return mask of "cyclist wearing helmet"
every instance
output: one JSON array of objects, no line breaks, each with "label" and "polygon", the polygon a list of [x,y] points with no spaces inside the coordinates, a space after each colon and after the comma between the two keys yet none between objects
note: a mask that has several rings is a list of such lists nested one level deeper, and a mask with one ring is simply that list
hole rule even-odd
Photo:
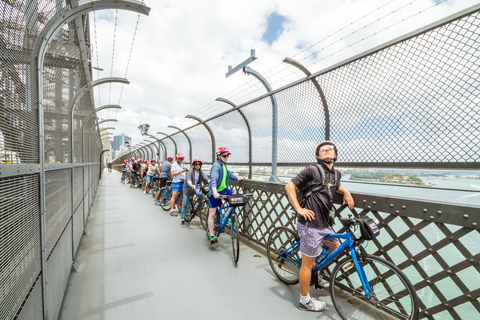
[{"label": "cyclist wearing helmet", "polygon": [[[160,179],[160,183],[159,187],[162,188],[166,185],[167,180],[169,179],[171,172],[171,168],[173,160],[173,156],[169,155],[168,155],[166,161],[162,163],[161,168]],[[160,191],[158,191],[155,198],[154,203],[159,204]]]},{"label": "cyclist wearing helmet", "polygon": [[144,194],[146,194],[149,189],[149,185],[153,182],[153,177],[155,173],[159,173],[158,167],[156,164],[156,163],[155,159],[152,159],[150,164],[147,166],[146,179],[146,183],[144,191]]},{"label": "cyclist wearing helmet", "polygon": [[205,172],[201,168],[203,163],[200,158],[195,158],[192,162],[192,166],[193,170],[188,171],[186,178],[186,182],[184,186],[183,193],[183,203],[181,215],[181,226],[185,228],[185,218],[187,207],[189,203],[191,197],[195,194],[200,197],[201,191],[197,187],[203,188],[204,186],[208,184],[209,180]]},{"label": "cyclist wearing helmet", "polygon": [[141,165],[141,161],[140,157],[136,162],[135,160],[132,156],[133,162],[134,160],[133,164],[130,165],[130,168],[132,172],[130,181],[131,183],[130,187],[133,187],[134,182],[136,177],[138,178],[140,175]]},{"label": "cyclist wearing helmet", "polygon": [[213,234],[214,224],[214,218],[217,207],[221,206],[221,201],[219,198],[220,195],[229,195],[234,194],[232,190],[228,188],[228,183],[229,179],[234,180],[238,180],[240,181],[245,179],[245,177],[238,177],[234,175],[227,168],[226,164],[231,153],[227,147],[221,147],[216,150],[217,159],[210,169],[210,178],[208,194],[209,204],[208,230],[210,235],[209,244],[213,244],[217,241],[217,237]]},{"label": "cyclist wearing helmet", "polygon": [[[338,155],[337,147],[331,141],[324,141],[318,145],[315,151],[317,164],[311,164],[306,167],[285,186],[286,191],[290,202],[298,214],[297,230],[300,237],[300,250],[302,254],[301,266],[299,276],[300,291],[301,295],[298,308],[302,310],[319,312],[325,309],[326,303],[316,298],[310,298],[309,289],[311,278],[311,271],[317,256],[321,253],[324,242],[324,237],[329,234],[334,233],[331,227],[333,221],[330,217],[330,212],[333,207],[333,197],[335,192],[343,194],[343,204],[347,204],[349,208],[353,209],[354,201],[351,195],[340,183],[341,174],[333,168]],[[305,193],[312,191],[304,203],[304,209],[299,203],[296,192],[296,188]],[[338,239],[331,239],[327,242],[331,253],[339,244]],[[325,288],[329,287],[328,281],[319,278],[319,284]]]},{"label": "cyclist wearing helmet", "polygon": [[[185,179],[185,173],[187,169],[183,163],[185,157],[183,153],[177,153],[176,157],[177,161],[173,163],[171,168],[172,184],[172,197],[170,203],[171,206],[170,213],[171,216],[178,216],[174,208],[175,204],[175,200],[178,194],[182,187],[183,183]],[[179,199],[180,202],[183,199]]]}]

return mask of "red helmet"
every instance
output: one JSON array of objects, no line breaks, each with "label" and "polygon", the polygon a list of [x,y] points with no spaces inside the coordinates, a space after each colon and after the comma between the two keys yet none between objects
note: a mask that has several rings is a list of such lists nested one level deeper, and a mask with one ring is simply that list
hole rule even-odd
[{"label": "red helmet", "polygon": [[137,161],[140,162],[143,160],[140,158],[138,158]]},{"label": "red helmet", "polygon": [[124,162],[127,163],[128,161],[129,160],[125,159]]},{"label": "red helmet", "polygon": [[224,147],[219,147],[216,152],[216,154],[217,156],[221,154],[225,154],[226,153],[231,154],[231,153],[228,148]]},{"label": "red helmet", "polygon": [[145,162],[147,165],[151,163],[147,160],[145,160]]},{"label": "red helmet", "polygon": [[176,157],[178,161],[179,160],[184,160],[185,158],[185,157],[183,153],[177,153]]},{"label": "red helmet", "polygon": [[167,161],[173,161],[174,159],[172,155],[168,155],[167,157]]},{"label": "red helmet", "polygon": [[195,162],[199,162],[202,166],[203,163],[201,159],[199,158],[194,158],[192,161],[192,165],[196,164],[195,163]]},{"label": "red helmet", "polygon": [[151,159],[150,163],[151,162],[156,162],[156,160],[155,159]]},{"label": "red helmet", "polygon": [[122,167],[125,167],[127,165],[123,164],[122,163]]},{"label": "red helmet", "polygon": [[131,157],[130,160],[133,161],[136,159],[133,157]]},{"label": "red helmet", "polygon": [[146,159],[143,161],[146,163],[148,163],[148,160]]}]

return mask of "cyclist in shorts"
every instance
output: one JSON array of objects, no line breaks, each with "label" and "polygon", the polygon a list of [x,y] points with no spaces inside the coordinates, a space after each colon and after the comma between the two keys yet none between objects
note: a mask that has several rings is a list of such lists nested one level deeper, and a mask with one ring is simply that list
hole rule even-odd
[{"label": "cyclist in shorts", "polygon": [[209,180],[206,174],[201,169],[203,163],[200,158],[195,158],[192,162],[192,170],[189,171],[186,178],[186,183],[184,184],[183,195],[183,202],[181,216],[181,226],[185,228],[185,221],[186,211],[191,197],[195,194],[199,197],[202,193],[201,191],[196,189],[198,185],[201,188],[209,183]]},{"label": "cyclist in shorts", "polygon": [[131,177],[131,183],[130,187],[133,187],[135,181],[135,177],[137,177],[137,182],[140,177],[141,164],[141,160],[140,158],[136,160],[138,161],[132,162],[134,163],[130,165],[130,168],[132,172]]},{"label": "cyclist in shorts", "polygon": [[[183,163],[185,157],[183,153],[177,153],[176,157],[177,161],[173,163],[171,168],[172,184],[172,195],[170,203],[171,208],[170,213],[171,216],[178,216],[174,208],[175,204],[175,200],[181,189],[185,179],[185,173],[187,169]],[[181,199],[178,200],[181,202]]]},{"label": "cyclist in shorts", "polygon": [[[161,188],[165,187],[167,180],[170,178],[171,168],[173,160],[173,156],[169,155],[168,155],[166,161],[162,163],[161,168],[160,179],[160,183],[159,188]],[[160,191],[158,191],[155,198],[154,203],[159,204]]]},{"label": "cyclist in shorts", "polygon": [[152,159],[150,165],[148,165],[146,175],[146,183],[144,191],[144,194],[146,194],[149,189],[149,185],[153,182],[153,176],[155,173],[159,173],[158,167],[156,164],[156,163],[155,159]]},{"label": "cyclist in shorts", "polygon": [[[298,215],[297,230],[300,237],[300,250],[302,255],[301,266],[299,274],[300,294],[300,299],[298,307],[301,310],[318,312],[325,309],[326,303],[309,295],[309,290],[312,270],[317,256],[321,253],[325,236],[334,233],[331,227],[332,223],[329,213],[333,206],[333,195],[337,192],[343,195],[343,204],[347,204],[351,210],[354,206],[354,201],[350,193],[340,184],[341,174],[333,168],[338,155],[337,147],[331,141],[324,141],[317,146],[315,152],[317,164],[308,165],[285,186],[288,198]],[[295,188],[301,191],[306,192],[314,187],[322,185],[324,177],[326,182],[323,187],[311,193],[302,209],[299,203]],[[328,244],[331,253],[339,244],[338,239],[330,238]],[[318,279],[321,287],[328,288],[330,284],[325,279]]]},{"label": "cyclist in shorts", "polygon": [[227,168],[226,164],[231,153],[227,147],[219,147],[216,152],[217,159],[210,169],[210,178],[208,194],[209,204],[208,230],[210,235],[209,242],[210,246],[217,241],[217,237],[213,234],[215,213],[217,207],[221,206],[222,202],[220,198],[219,200],[220,195],[229,195],[234,194],[232,190],[228,188],[229,179],[236,181],[236,180],[240,181],[245,179],[245,177],[238,177],[232,174]]}]

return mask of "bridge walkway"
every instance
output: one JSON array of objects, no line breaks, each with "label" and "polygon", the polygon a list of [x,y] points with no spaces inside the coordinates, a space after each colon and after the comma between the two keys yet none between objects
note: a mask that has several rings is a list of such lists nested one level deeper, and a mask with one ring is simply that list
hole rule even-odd
[{"label": "bridge walkway", "polygon": [[119,183],[120,174],[116,172],[108,173],[104,171],[86,227],[87,234],[83,236],[76,259],[76,271],[72,270],[59,317],[66,320],[77,319],[89,320],[104,319],[213,319],[219,316],[230,319],[339,319],[331,302],[328,291],[311,288],[311,295],[319,297],[327,302],[327,309],[320,313],[307,312],[298,310],[299,287],[286,285],[278,281],[272,272],[265,255],[241,242],[239,266],[234,267],[230,238],[226,235],[221,235],[215,248],[208,245],[204,231],[198,219],[193,220],[186,228],[180,228],[180,217],[172,217],[158,206],[153,205],[152,196]]}]

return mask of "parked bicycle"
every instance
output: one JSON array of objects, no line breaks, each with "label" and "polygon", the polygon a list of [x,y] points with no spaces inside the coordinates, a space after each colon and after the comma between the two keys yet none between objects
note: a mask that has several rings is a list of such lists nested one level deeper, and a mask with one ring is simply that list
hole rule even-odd
[{"label": "parked bicycle", "polygon": [[[171,191],[172,182],[168,181],[165,187],[160,189],[161,194],[160,192],[159,202],[162,209],[166,211],[170,210],[170,204],[172,196],[172,189]],[[182,186],[177,196],[174,200],[177,207],[178,212],[182,212],[181,211],[183,200],[183,183]]]},{"label": "parked bicycle", "polygon": [[197,196],[195,192],[194,196],[190,197],[186,212],[185,219],[186,222],[190,222],[195,216],[201,212],[208,210],[208,206],[206,201],[205,200],[207,196],[207,191],[203,188],[198,188],[201,192],[200,196]]},{"label": "parked bicycle", "polygon": [[[249,198],[251,198],[253,194],[234,194],[232,195],[220,195],[220,197],[226,205],[217,208],[214,219],[214,235],[217,237],[224,232],[228,224],[230,227],[230,236],[232,241],[233,257],[235,264],[239,261],[239,250],[240,240],[238,216],[236,212],[236,207],[245,206]],[[205,229],[207,238],[209,240],[210,236],[208,229],[208,207],[207,205],[200,217],[202,221],[202,225]]]},{"label": "parked bicycle", "polygon": [[[318,288],[318,273],[342,253],[346,253],[346,257],[336,263],[330,277],[330,295],[335,308],[342,319],[417,319],[419,311],[419,301],[413,286],[403,272],[392,263],[377,256],[366,254],[361,244],[366,240],[361,237],[357,239],[353,233],[358,226],[362,227],[359,218],[354,218],[350,215],[339,219],[345,228],[346,232],[327,235],[324,239],[333,238],[343,239],[343,243],[331,253],[322,260],[316,259],[317,266],[312,269],[312,283]],[[290,286],[299,283],[299,272],[301,264],[300,239],[297,233],[285,227],[277,227],[271,232],[267,244],[267,255],[271,268],[279,280]]]},{"label": "parked bicycle", "polygon": [[123,171],[122,174],[120,182],[123,184],[125,184],[127,179],[127,171]]}]

